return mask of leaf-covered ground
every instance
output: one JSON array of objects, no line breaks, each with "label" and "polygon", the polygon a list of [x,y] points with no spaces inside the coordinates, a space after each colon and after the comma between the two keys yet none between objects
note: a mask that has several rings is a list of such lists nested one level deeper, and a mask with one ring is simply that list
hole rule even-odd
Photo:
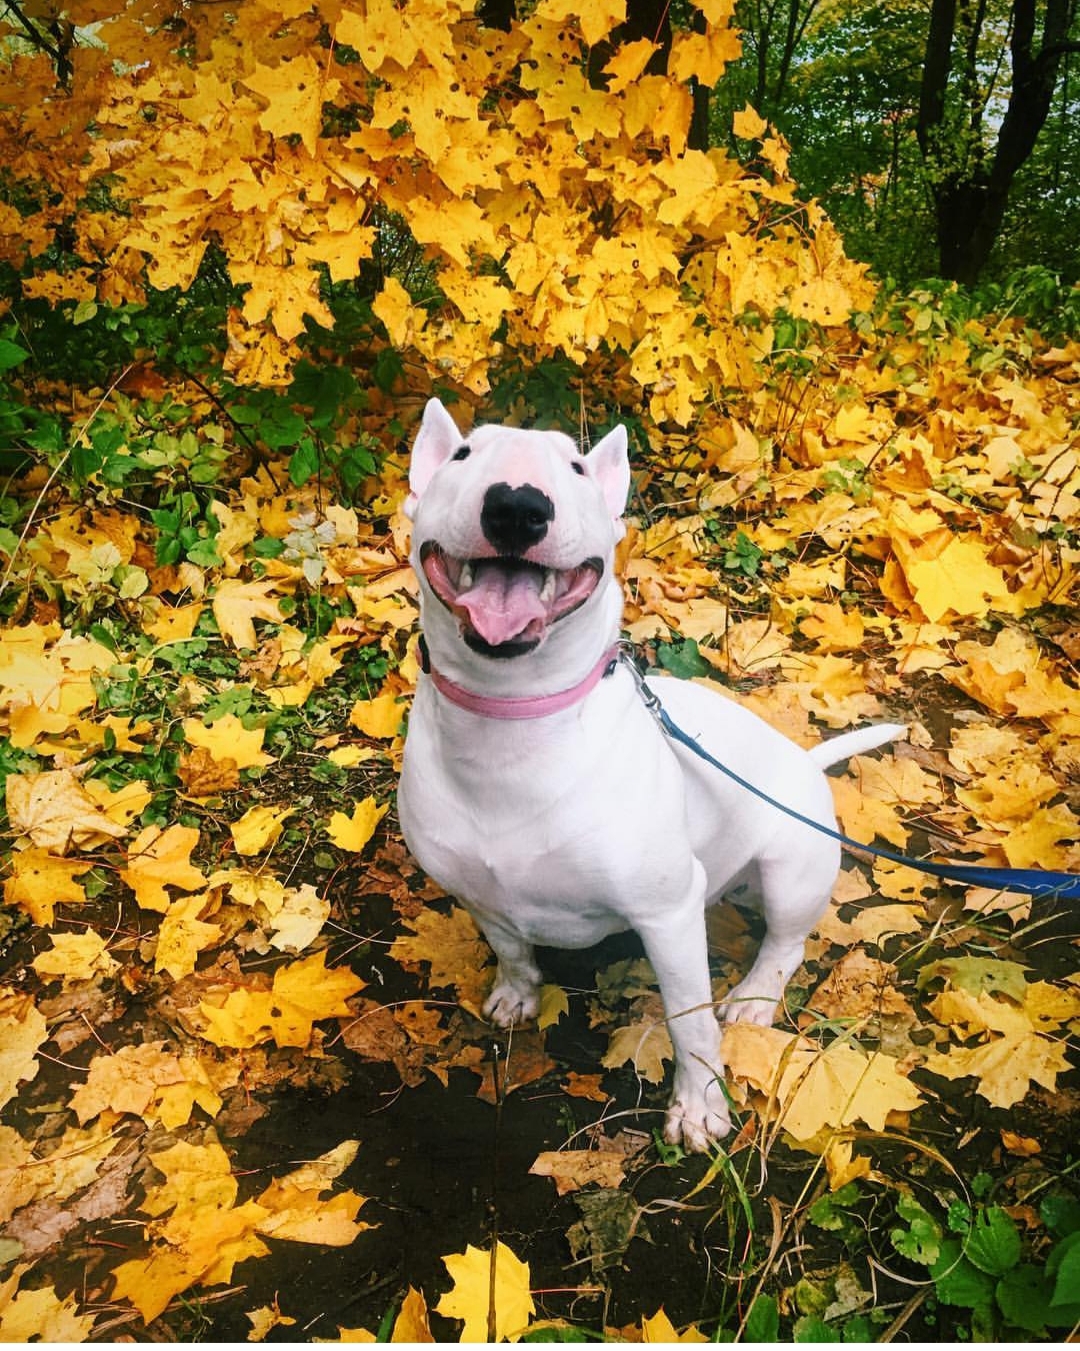
[{"label": "leaf-covered ground", "polygon": [[[1080,1209],[1073,1175],[1079,1102],[1070,1041],[1080,1022],[1076,915],[1064,904],[946,886],[900,866],[849,859],[778,1027],[728,1033],[729,1086],[741,1126],[714,1159],[685,1159],[656,1143],[671,1057],[653,976],[630,938],[583,955],[551,954],[540,1026],[497,1036],[476,1017],[491,973],[488,950],[461,909],[418,872],[395,833],[393,790],[416,667],[415,585],[407,566],[402,443],[422,400],[415,394],[366,407],[353,431],[382,452],[355,506],[261,453],[199,388],[138,381],[85,399],[84,427],[115,432],[77,498],[42,466],[11,485],[3,542],[8,623],[0,654],[9,851],[0,926],[0,1333],[6,1340],[513,1337],[711,1338],[1062,1337],[1080,1319]],[[832,357],[830,369],[779,371],[726,417],[637,445],[634,523],[622,554],[628,632],[647,662],[714,684],[802,742],[885,715],[910,725],[909,742],[833,772],[844,831],[918,855],[1076,871],[1080,632],[1070,609],[1076,566],[1080,346],[1047,346],[1012,323],[944,333],[915,311],[906,332]],[[150,514],[107,487],[111,454],[191,478],[190,498]],[[744,971],[757,934],[753,917],[722,909],[712,932],[717,993]],[[199,487],[228,454],[233,468],[210,503]]]}]

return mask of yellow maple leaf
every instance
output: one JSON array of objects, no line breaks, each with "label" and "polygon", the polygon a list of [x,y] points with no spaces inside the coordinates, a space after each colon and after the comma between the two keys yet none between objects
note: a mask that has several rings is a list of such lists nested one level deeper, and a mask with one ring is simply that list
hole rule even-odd
[{"label": "yellow maple leaf", "polygon": [[365,735],[379,740],[395,736],[399,731],[404,713],[404,708],[394,693],[383,693],[372,699],[358,701],[354,704],[349,717],[350,724],[358,728]]},{"label": "yellow maple leaf", "polygon": [[745,139],[760,139],[769,127],[767,121],[761,117],[748,102],[743,109],[734,114],[732,122],[732,129],[736,136]]},{"label": "yellow maple leaf", "polygon": [[199,1106],[212,1117],[221,1109],[221,1099],[215,1091],[205,1068],[196,1057],[175,1055],[166,1050],[164,1041],[125,1046],[112,1055],[97,1056],[91,1063],[87,1079],[73,1094],[69,1104],[82,1126],[106,1110],[139,1116],[148,1122],[159,1120],[169,1130],[188,1122],[195,1105]]},{"label": "yellow maple leaf", "polygon": [[153,795],[147,783],[140,779],[131,780],[113,792],[102,779],[87,779],[83,785],[87,793],[97,804],[109,819],[126,829],[135,817],[141,814],[151,800]]},{"label": "yellow maple leaf", "polygon": [[350,852],[361,852],[371,839],[378,823],[387,812],[389,804],[377,805],[373,795],[355,804],[352,817],[340,812],[334,812],[331,817],[327,829],[331,841],[337,846]]},{"label": "yellow maple leaf", "polygon": [[60,1301],[53,1286],[48,1285],[32,1290],[19,1291],[20,1280],[30,1269],[31,1263],[17,1265],[10,1276],[0,1284],[0,1341],[14,1344],[47,1343],[84,1343],[89,1338],[97,1315],[77,1313],[78,1302],[73,1292]]},{"label": "yellow maple leaf", "polygon": [[435,1341],[430,1326],[427,1305],[421,1292],[410,1286],[403,1300],[391,1334],[391,1342],[426,1343]]},{"label": "yellow maple leaf", "polygon": [[47,1033],[45,1019],[36,1007],[32,996],[19,993],[5,986],[0,986],[0,1108],[16,1095],[20,1083],[32,1080],[38,1072],[37,1051],[46,1039]]},{"label": "yellow maple leaf", "polygon": [[226,579],[219,583],[212,601],[213,612],[222,635],[236,647],[253,649],[257,647],[257,638],[253,620],[259,618],[280,623],[284,618],[280,611],[277,600],[269,596],[278,584],[273,580],[243,582],[236,579]]},{"label": "yellow maple leaf", "polygon": [[951,537],[944,548],[935,556],[904,563],[904,572],[916,602],[931,623],[936,623],[950,613],[966,617],[985,617],[994,602],[1004,602],[1010,594],[1001,570],[988,562],[984,545],[977,539]]},{"label": "yellow maple leaf", "polygon": [[270,1331],[277,1326],[294,1326],[297,1320],[280,1312],[276,1295],[273,1303],[245,1312],[245,1317],[253,1324],[248,1339],[259,1343],[265,1342]]},{"label": "yellow maple leaf", "polygon": [[946,1053],[934,1052],[927,1056],[924,1068],[949,1079],[972,1077],[978,1078],[977,1093],[996,1106],[1008,1109],[1023,1099],[1033,1081],[1052,1092],[1056,1090],[1057,1076],[1069,1068],[1065,1045],[1030,1030],[1016,1034],[993,1037],[982,1044],[970,1047],[953,1047]]},{"label": "yellow maple leaf", "polygon": [[340,81],[326,75],[310,54],[299,54],[272,67],[257,63],[254,73],[243,77],[242,83],[268,101],[268,107],[258,116],[259,125],[277,137],[300,136],[309,153],[314,156],[322,123],[322,109],[324,102],[332,102],[341,86]]},{"label": "yellow maple leaf", "polygon": [[177,981],[194,971],[200,953],[220,940],[224,932],[220,926],[207,922],[200,917],[208,906],[208,895],[204,893],[175,899],[170,905],[160,925],[155,960],[155,972],[166,971]]},{"label": "yellow maple leaf", "polygon": [[279,1046],[306,1046],[311,1038],[313,1023],[319,1019],[349,1016],[351,1012],[346,1000],[365,987],[365,982],[343,966],[327,971],[324,951],[278,969],[271,989],[232,989],[220,1004],[202,1000],[198,1011],[208,1025],[202,1036],[218,1045],[242,1048],[273,1040]]},{"label": "yellow maple leaf", "polygon": [[491,976],[486,969],[492,952],[464,907],[454,906],[448,916],[432,908],[422,910],[417,916],[403,919],[403,924],[411,933],[399,935],[390,947],[389,955],[410,970],[416,970],[419,963],[430,964],[428,983],[434,987],[453,987],[463,1004],[478,1007]]},{"label": "yellow maple leaf", "polygon": [[34,968],[44,979],[85,980],[109,976],[118,969],[118,964],[108,953],[105,939],[90,929],[81,934],[60,933],[51,936],[51,948],[37,955],[32,962]]},{"label": "yellow maple leaf", "polygon": [[84,903],[87,899],[83,887],[75,879],[93,866],[90,862],[60,858],[44,849],[32,847],[15,853],[11,861],[12,874],[4,881],[4,893],[7,903],[20,906],[37,923],[43,926],[51,926],[54,919],[54,905],[62,903]]},{"label": "yellow maple leaf", "polygon": [[310,945],[321,931],[330,914],[331,906],[329,901],[319,897],[314,887],[308,882],[299,887],[287,890],[284,894],[282,903],[272,917],[271,924],[273,931],[270,938],[270,945],[280,951],[300,952]]},{"label": "yellow maple leaf", "polygon": [[661,1083],[665,1075],[665,1061],[674,1061],[674,1052],[667,1028],[662,1021],[643,1019],[617,1029],[611,1035],[601,1064],[613,1069],[629,1062],[640,1076],[651,1083]]},{"label": "yellow maple leaf", "polygon": [[657,1343],[669,1344],[706,1342],[710,1339],[695,1326],[690,1324],[680,1335],[662,1307],[651,1318],[643,1315],[641,1327],[641,1341],[648,1344]]},{"label": "yellow maple leaf", "polygon": [[121,878],[132,888],[141,907],[165,913],[169,907],[168,885],[190,892],[206,886],[206,878],[190,861],[190,854],[200,838],[198,829],[174,824],[163,831],[158,825],[147,826],[132,842],[128,851],[128,866],[120,871]]},{"label": "yellow maple leaf", "polygon": [[569,1003],[566,993],[560,986],[552,984],[545,984],[541,987],[540,998],[540,1008],[537,1018],[537,1026],[542,1031],[548,1027],[554,1025],[569,1012]]},{"label": "yellow maple leaf", "polygon": [[210,1212],[230,1209],[238,1196],[238,1185],[232,1171],[228,1154],[216,1139],[212,1138],[205,1145],[179,1141],[151,1154],[150,1161],[156,1170],[164,1175],[165,1181],[148,1187],[140,1209],[149,1216],[158,1217],[176,1210],[204,1210]]},{"label": "yellow maple leaf", "polygon": [[199,1283],[212,1284],[227,1282],[236,1263],[246,1258],[266,1255],[270,1250],[253,1230],[263,1212],[252,1201],[238,1208],[200,1211],[192,1224],[186,1211],[161,1231],[161,1242],[152,1249],[150,1255],[120,1264],[114,1271],[114,1298],[128,1300],[137,1308],[145,1323],[150,1323],[164,1311],[175,1296]]},{"label": "yellow maple leaf", "polygon": [[258,853],[275,843],[281,836],[285,821],[296,812],[294,808],[275,809],[261,805],[251,808],[240,818],[229,826],[238,854],[247,857]]},{"label": "yellow maple leaf", "polygon": [[[491,1253],[468,1244],[465,1253],[449,1255],[442,1259],[453,1282],[452,1289],[441,1298],[434,1310],[446,1316],[465,1320],[460,1339],[464,1342],[519,1341],[536,1309],[530,1293],[530,1275],[528,1265],[520,1261],[508,1246],[499,1241],[495,1250],[495,1279],[491,1280]],[[489,1335],[489,1323],[494,1323],[494,1337]]]},{"label": "yellow maple leaf", "polygon": [[741,37],[737,31],[725,26],[711,25],[705,34],[680,32],[675,35],[668,64],[669,72],[675,79],[684,83],[696,78],[704,85],[711,87],[719,81],[729,63],[738,59],[742,52]]},{"label": "yellow maple leaf", "polygon": [[203,601],[195,601],[175,607],[159,601],[151,617],[143,621],[143,629],[156,639],[160,645],[183,641],[191,637],[204,608]]},{"label": "yellow maple leaf", "polygon": [[723,1056],[730,1072],[775,1096],[782,1127],[797,1140],[808,1140],[825,1128],[846,1125],[860,1119],[874,1130],[884,1129],[889,1111],[911,1111],[923,1101],[920,1092],[897,1070],[897,1061],[879,1052],[867,1055],[854,1045],[839,1040],[824,1048],[807,1039],[773,1028],[738,1023],[724,1029]]},{"label": "yellow maple leaf", "polygon": [[66,769],[33,774],[10,774],[6,781],[6,802],[11,828],[17,836],[25,836],[37,847],[56,854],[64,854],[72,847],[92,849],[109,840],[123,837],[128,832],[103,813],[71,771]]},{"label": "yellow maple leaf", "polygon": [[595,0],[587,5],[580,4],[580,0],[542,0],[536,9],[536,18],[545,23],[560,25],[576,20],[580,25],[582,34],[589,45],[595,45],[614,28],[626,20],[627,0]]},{"label": "yellow maple leaf", "polygon": [[655,52],[661,47],[647,38],[640,39],[620,45],[613,56],[604,67],[604,73],[610,77],[608,87],[610,93],[617,94],[631,86],[642,73]]},{"label": "yellow maple leaf", "polygon": [[197,718],[187,718],[184,723],[185,738],[190,746],[205,748],[216,761],[234,761],[238,769],[254,767],[263,767],[273,763],[274,758],[261,750],[266,728],[260,727],[246,729],[238,716],[230,713],[219,718],[208,727]]},{"label": "yellow maple leaf", "polygon": [[1080,825],[1066,802],[1033,811],[1027,820],[1012,826],[1002,843],[1009,865],[1015,868],[1038,868],[1068,870],[1076,865],[1077,857],[1076,847],[1080,834]]}]

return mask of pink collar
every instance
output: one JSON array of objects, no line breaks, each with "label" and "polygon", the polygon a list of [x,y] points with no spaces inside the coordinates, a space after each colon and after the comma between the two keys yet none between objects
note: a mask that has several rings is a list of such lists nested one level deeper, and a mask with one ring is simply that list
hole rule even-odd
[{"label": "pink collar", "polygon": [[426,646],[421,638],[421,668],[430,678],[438,691],[453,704],[477,715],[500,720],[520,720],[538,718],[560,711],[584,699],[607,673],[613,669],[618,656],[618,645],[614,646],[607,651],[582,681],[568,689],[549,695],[507,697],[482,695],[465,689],[443,675],[432,666]]}]

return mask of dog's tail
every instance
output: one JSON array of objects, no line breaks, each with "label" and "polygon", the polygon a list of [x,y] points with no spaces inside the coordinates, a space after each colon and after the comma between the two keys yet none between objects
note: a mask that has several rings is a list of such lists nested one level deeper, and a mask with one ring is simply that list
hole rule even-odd
[{"label": "dog's tail", "polygon": [[847,733],[820,743],[808,751],[810,758],[822,769],[856,754],[860,754],[892,741],[905,737],[908,729],[903,724],[887,723],[868,727]]}]

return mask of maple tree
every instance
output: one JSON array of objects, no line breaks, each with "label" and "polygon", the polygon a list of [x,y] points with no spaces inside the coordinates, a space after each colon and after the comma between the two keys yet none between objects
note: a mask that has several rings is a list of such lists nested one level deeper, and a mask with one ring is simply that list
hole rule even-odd
[{"label": "maple tree", "polygon": [[[565,1331],[573,1301],[595,1298],[659,1217],[635,1200],[658,1159],[648,1135],[672,1054],[651,969],[637,957],[602,958],[584,986],[548,984],[536,1028],[516,1030],[499,1062],[477,1016],[492,977],[490,954],[465,912],[419,874],[396,840],[391,805],[409,699],[419,674],[400,440],[434,388],[474,417],[541,418],[589,435],[621,416],[633,430],[637,499],[621,557],[628,634],[652,663],[741,699],[800,743],[887,711],[912,725],[910,745],[851,763],[832,780],[842,827],[857,840],[1012,866],[1077,870],[1075,626],[1080,345],[968,307],[959,292],[880,293],[789,175],[787,142],[749,105],[733,115],[731,137],[758,150],[751,163],[692,138],[694,91],[714,87],[740,48],[727,2],[706,0],[655,69],[655,41],[623,30],[626,6],[543,0],[522,19],[496,24],[490,6],[256,0],[235,8],[77,2],[63,11],[8,6],[0,52],[9,80],[0,112],[0,421],[19,451],[0,519],[0,731],[9,845],[0,922],[0,1331],[16,1340],[33,1324],[66,1341],[182,1318],[191,1300],[234,1299],[283,1243],[357,1248],[392,1215],[385,1171],[365,1151],[375,1082],[491,1104],[555,1097],[590,1124],[524,1164],[579,1217],[566,1234],[574,1274],[531,1268],[526,1223],[468,1233],[422,1283],[408,1270],[384,1330],[398,1340]],[[1034,973],[1047,903],[956,888],[884,861],[846,868],[780,1027],[729,1033],[730,1088],[743,1122],[729,1148],[686,1182],[686,1201],[748,1185],[751,1157],[820,1179],[821,1196],[775,1201],[789,1222],[845,1234],[844,1208],[868,1199],[896,1216],[895,1252],[988,1323],[1040,1333],[1071,1309],[1070,1264],[988,1254],[988,1237],[1041,1223],[1029,1204],[951,1212],[949,1236],[889,1152],[897,1137],[930,1158],[928,1118],[962,1092],[994,1115],[994,1168],[1023,1158],[1029,1184],[1060,1202],[1045,1233],[1069,1244],[1050,1103],[1067,1083],[1080,1002],[1069,952]],[[620,1316],[639,1340],[700,1340],[721,1327],[777,1340],[777,1297],[750,1287],[736,1257],[752,1238],[729,1214],[731,1289],[707,1320],[640,1286]],[[367,1115],[311,1160],[307,1141],[247,1168],[247,1131],[303,1086],[333,1102],[351,1075]],[[856,1318],[869,1297],[855,1278],[806,1278],[786,1303],[808,1333]],[[746,967],[753,941],[737,910],[710,917],[718,1001]],[[295,1287],[251,1297],[252,1336],[298,1325]],[[598,1045],[595,1059],[571,1069],[559,1034],[572,1023]],[[77,1288],[62,1262],[86,1236],[106,1235]],[[336,1323],[341,1339],[374,1337],[368,1315]],[[977,1293],[966,1306],[945,1274],[944,1253]]]}]

